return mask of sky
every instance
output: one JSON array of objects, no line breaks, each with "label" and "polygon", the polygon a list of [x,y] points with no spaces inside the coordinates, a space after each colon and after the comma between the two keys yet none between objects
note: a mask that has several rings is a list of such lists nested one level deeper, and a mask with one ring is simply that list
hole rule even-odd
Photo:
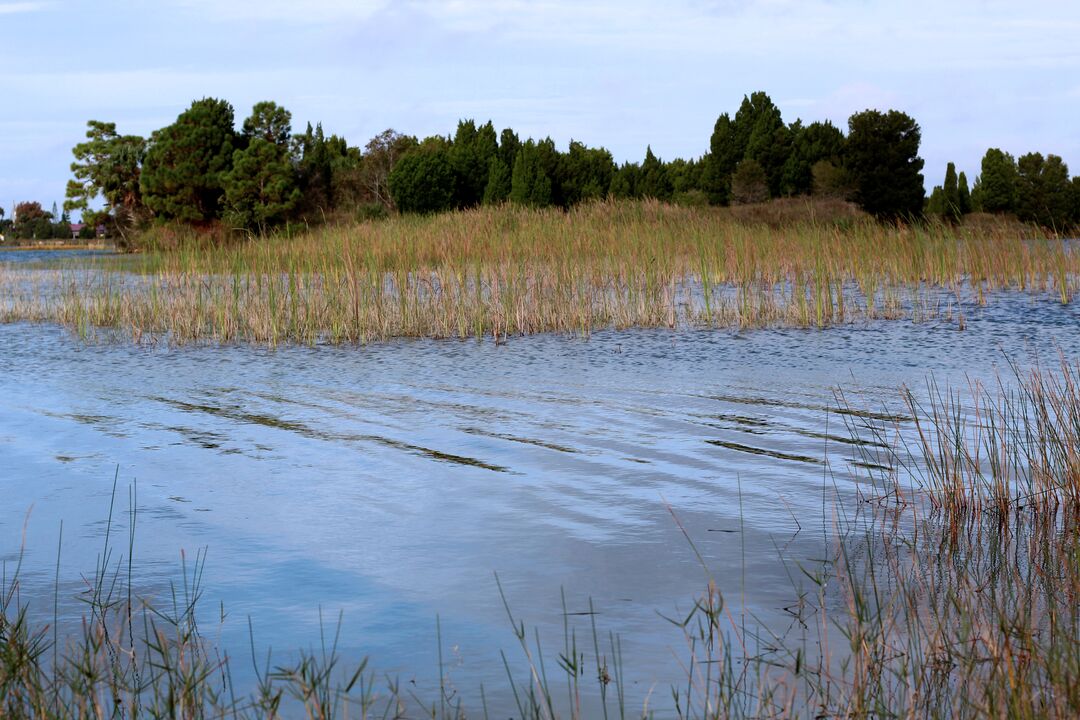
[{"label": "sky", "polygon": [[702,155],[718,114],[736,110],[744,94],[764,89],[784,113],[784,120],[829,120],[843,128],[850,114],[869,108],[902,110],[913,116],[922,128],[927,187],[940,184],[949,160],[975,180],[984,150],[995,146],[1017,155],[1032,151],[1058,154],[1080,175],[1080,4],[1074,0],[671,0],[308,0],[0,1],[0,203],[10,215],[13,202],[62,203],[74,145],[82,140],[88,119],[116,122],[120,133],[146,135],[169,123],[197,97],[221,97],[234,104],[238,125],[257,101],[272,100],[292,111],[295,129],[315,121],[359,147],[386,127],[417,136],[452,133],[459,118],[489,119],[524,136],[551,137],[563,148],[572,139],[609,148],[618,162],[643,159],[648,144],[661,159]]}]

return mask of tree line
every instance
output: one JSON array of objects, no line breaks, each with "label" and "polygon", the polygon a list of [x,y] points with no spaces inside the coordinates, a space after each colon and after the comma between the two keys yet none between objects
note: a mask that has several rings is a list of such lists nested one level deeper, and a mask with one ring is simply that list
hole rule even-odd
[{"label": "tree line", "polygon": [[[62,239],[72,240],[72,224],[68,210],[59,211],[54,202],[51,211],[46,211],[38,201],[26,201],[15,204],[11,218],[6,218],[4,208],[0,207],[0,237],[22,240],[35,239],[39,240]],[[87,226],[81,229],[79,235],[84,239],[93,239],[96,235],[96,228]]]},{"label": "tree line", "polygon": [[926,212],[954,222],[972,212],[1008,213],[1025,222],[1035,223],[1057,231],[1080,226],[1080,175],[1070,179],[1067,165],[1060,156],[1050,154],[1044,157],[1040,152],[1028,153],[1017,158],[997,148],[990,148],[981,160],[981,173],[970,188],[964,172],[957,173],[954,163],[948,163],[943,184],[934,187],[927,204]]},{"label": "tree line", "polygon": [[[371,218],[394,212],[431,213],[508,202],[527,206],[568,208],[580,202],[605,198],[648,198],[684,204],[721,205],[763,202],[773,198],[813,195],[850,199],[877,218],[913,220],[929,214],[955,219],[970,211],[1014,213],[1022,219],[1058,228],[1080,221],[1080,185],[1058,156],[1033,153],[1016,160],[998,150],[989,150],[972,188],[950,163],[943,185],[925,197],[920,125],[904,112],[868,110],[850,116],[846,131],[827,122],[785,122],[779,109],[765,92],[746,95],[734,115],[724,113],[716,120],[706,154],[693,160],[658,158],[649,146],[642,161],[617,164],[608,150],[574,141],[563,151],[550,138],[522,140],[515,131],[462,119],[453,134],[420,139],[388,129],[359,148],[315,125],[294,134],[289,111],[272,102],[259,102],[237,129],[232,105],[218,98],[197,99],[170,125],[144,137],[118,134],[115,123],[89,121],[85,141],[76,146],[63,210],[81,212],[86,224],[103,225],[123,239],[155,220],[203,226],[220,224],[260,234],[292,221],[319,222],[329,218]],[[103,209],[92,209],[100,197]]]}]

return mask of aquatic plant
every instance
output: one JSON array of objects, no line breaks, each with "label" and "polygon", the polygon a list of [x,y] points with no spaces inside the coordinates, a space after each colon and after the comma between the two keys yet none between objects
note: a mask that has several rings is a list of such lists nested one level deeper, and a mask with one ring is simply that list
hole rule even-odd
[{"label": "aquatic plant", "polygon": [[190,243],[125,260],[91,261],[80,267],[0,271],[0,314],[4,319],[59,322],[88,335],[98,328],[116,328],[138,339],[162,338],[172,342],[362,343],[394,337],[504,337],[541,332],[588,334],[602,327],[819,327],[873,319],[949,317],[962,325],[964,314],[1000,291],[1024,291],[1069,302],[1076,287],[1080,260],[1068,242],[1041,237],[1021,238],[1015,226],[964,227],[883,225],[864,219],[819,220],[813,205],[780,227],[725,210],[674,206],[648,201],[591,203],[567,212],[504,206],[422,217],[408,216],[225,245]]}]

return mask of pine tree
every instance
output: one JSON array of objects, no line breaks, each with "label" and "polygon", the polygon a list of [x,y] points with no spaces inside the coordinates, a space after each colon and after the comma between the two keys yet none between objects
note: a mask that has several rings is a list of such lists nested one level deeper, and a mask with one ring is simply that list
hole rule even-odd
[{"label": "pine tree", "polygon": [[247,147],[234,153],[232,170],[224,176],[224,189],[225,219],[235,227],[264,234],[273,226],[285,220],[300,200],[301,194],[296,182],[296,172],[289,159],[287,146],[268,139],[261,133],[252,137]]},{"label": "pine tree", "polygon": [[182,113],[173,124],[154,133],[140,176],[141,189],[147,206],[160,217],[188,222],[208,221],[218,217],[223,193],[223,177],[231,169],[235,136],[233,106],[222,100],[207,98],[193,102],[190,108]]}]

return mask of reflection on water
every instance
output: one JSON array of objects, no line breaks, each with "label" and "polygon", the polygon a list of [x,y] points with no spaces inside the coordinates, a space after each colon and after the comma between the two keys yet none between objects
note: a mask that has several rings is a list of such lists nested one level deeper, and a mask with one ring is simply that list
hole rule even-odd
[{"label": "reflection on water", "polygon": [[[657,613],[685,609],[706,578],[672,514],[677,516],[737,611],[778,629],[791,624],[792,575],[826,556],[822,531],[834,518],[822,498],[836,491],[853,499],[868,459],[845,432],[845,422],[903,419],[898,387],[920,387],[929,372],[942,383],[992,377],[1008,355],[1027,365],[1038,355],[1080,355],[1076,307],[1033,303],[1028,296],[1007,296],[983,308],[966,308],[967,330],[948,324],[882,323],[817,330],[597,333],[589,341],[550,336],[515,339],[504,345],[470,341],[402,341],[359,348],[180,348],[82,344],[52,326],[0,325],[0,455],[3,459],[5,500],[0,511],[0,552],[12,560],[26,528],[25,577],[49,614],[59,523],[65,522],[60,575],[72,578],[96,565],[114,476],[119,467],[119,508],[127,508],[127,487],[137,481],[136,574],[144,594],[163,593],[176,575],[180,549],[210,548],[205,577],[206,607],[226,607],[223,642],[244,652],[249,616],[260,641],[279,649],[309,645],[317,637],[320,607],[327,618],[344,611],[343,643],[348,654],[371,654],[380,667],[423,685],[435,675],[434,618],[440,615],[450,674],[466,697],[505,678],[497,650],[513,645],[493,575],[497,571],[517,616],[555,635],[562,634],[561,587],[571,613],[587,612],[592,597],[599,630],[621,632],[626,678],[637,678],[632,701],[683,676],[672,653],[682,639]],[[62,587],[64,616],[80,614],[76,585]],[[838,409],[833,392],[842,385],[849,406]],[[127,516],[118,512],[113,531],[126,533]]]}]

